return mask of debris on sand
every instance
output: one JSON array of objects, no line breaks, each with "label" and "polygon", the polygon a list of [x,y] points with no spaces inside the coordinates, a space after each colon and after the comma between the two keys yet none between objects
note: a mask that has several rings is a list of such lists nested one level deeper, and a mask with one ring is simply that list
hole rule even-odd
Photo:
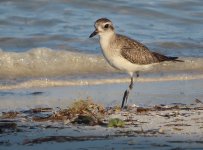
[{"label": "debris on sand", "polygon": [[109,120],[108,127],[118,127],[123,128],[125,126],[125,122],[122,120],[118,118],[113,118]]},{"label": "debris on sand", "polygon": [[2,116],[0,118],[3,119],[9,119],[16,118],[18,114],[21,114],[19,112],[11,111],[7,112],[2,112]]},{"label": "debris on sand", "polygon": [[46,142],[65,142],[80,141],[85,141],[100,140],[109,139],[109,136],[77,136],[79,137],[71,136],[50,136],[46,137],[42,137],[30,140],[25,140],[23,143],[23,145],[27,145],[38,144]]},{"label": "debris on sand", "polygon": [[[47,128],[58,128],[53,125],[59,123],[57,124],[63,125],[62,128],[66,126],[83,126],[96,126],[111,127],[116,128],[118,135],[127,135],[131,136],[139,134],[140,135],[155,135],[159,134],[180,133],[191,133],[194,129],[197,133],[203,128],[202,121],[203,105],[200,100],[195,100],[195,103],[190,104],[186,105],[187,104],[176,103],[169,105],[164,105],[162,104],[153,106],[141,107],[133,105],[126,108],[126,110],[121,110],[119,106],[109,107],[111,108],[106,108],[100,104],[95,103],[92,99],[86,99],[84,100],[75,100],[72,105],[64,109],[43,108],[36,108],[18,112],[16,111],[2,112],[0,118],[0,134],[8,132],[14,132],[18,131],[19,124],[25,123],[38,124],[46,126],[47,122]],[[122,128],[122,131],[118,131],[118,130]]]},{"label": "debris on sand", "polygon": [[89,125],[95,125],[102,124],[102,119],[104,118],[105,114],[105,109],[102,105],[94,103],[92,100],[86,99],[88,100],[76,100],[69,108],[60,110],[55,112],[52,114],[48,116],[42,117],[43,116],[32,117],[33,121],[41,122],[46,121],[60,121],[67,122],[68,119],[70,121],[68,122],[75,123]]},{"label": "debris on sand", "polygon": [[10,120],[6,121],[0,121],[0,134],[9,133],[17,132],[21,131],[18,127],[17,125],[18,124],[12,121],[8,121]]}]

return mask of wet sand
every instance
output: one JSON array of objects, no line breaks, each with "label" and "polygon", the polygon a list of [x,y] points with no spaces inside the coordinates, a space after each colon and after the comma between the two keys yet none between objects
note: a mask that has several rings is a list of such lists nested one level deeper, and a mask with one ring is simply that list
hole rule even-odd
[{"label": "wet sand", "polygon": [[[12,90],[10,96],[6,95],[6,99],[2,99],[4,96],[1,95],[1,100],[5,105],[0,108],[1,112],[1,124],[0,144],[3,149],[80,149],[168,149],[203,149],[203,106],[202,101],[203,97],[202,90],[202,79],[196,80],[169,81],[159,82],[137,82],[130,96],[129,106],[135,106],[123,111],[115,111],[112,107],[120,105],[121,101],[122,93],[127,86],[127,83],[80,86],[24,89]],[[55,114],[62,109],[67,108],[72,103],[74,99],[85,99],[91,96],[94,102],[103,105],[108,113],[105,116],[104,122],[108,122],[109,118],[119,118],[125,121],[125,126],[122,128],[110,128],[106,125],[94,125],[74,124],[67,120],[61,120],[55,121],[51,120],[41,121],[33,120],[33,117],[46,116],[51,114]],[[31,108],[51,108],[44,111],[30,113]],[[12,113],[6,118],[4,112],[19,112],[17,113]]]},{"label": "wet sand", "polygon": [[[62,108],[66,107],[73,102],[74,99],[85,99],[90,96],[95,102],[102,103],[105,107],[119,105],[120,106],[124,90],[128,87],[129,82],[129,78],[125,77],[126,78],[119,78],[117,83],[112,83],[114,80],[110,83],[101,83],[94,85],[93,84],[70,86],[44,87],[46,88],[34,87],[28,88],[5,90],[1,90],[0,95],[0,101],[5,105],[0,105],[0,111],[5,111],[27,109],[37,107],[62,107]],[[158,104],[164,104],[179,103],[190,104],[192,100],[197,99],[203,99],[203,95],[202,91],[203,87],[203,79],[187,80],[187,77],[183,78],[183,80],[169,80],[165,77],[162,78],[166,80],[156,80],[148,81],[146,77],[144,80],[141,76],[137,82],[135,78],[134,88],[130,94],[129,99],[129,104],[135,104],[141,106],[148,106]],[[82,82],[86,83],[87,82],[81,79],[81,84]]]}]

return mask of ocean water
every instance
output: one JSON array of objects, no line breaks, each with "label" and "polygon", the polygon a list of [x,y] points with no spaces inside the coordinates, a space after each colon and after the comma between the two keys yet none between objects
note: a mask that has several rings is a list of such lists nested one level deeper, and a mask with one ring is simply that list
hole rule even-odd
[{"label": "ocean water", "polygon": [[0,0],[0,83],[2,88],[27,80],[31,81],[35,79],[41,79],[48,82],[52,79],[64,78],[68,77],[73,78],[78,75],[87,76],[87,74],[102,74],[116,72],[103,59],[98,41],[98,37],[91,39],[87,38],[94,29],[94,21],[102,17],[106,17],[112,20],[118,33],[124,34],[141,42],[147,45],[151,50],[172,56],[178,56],[185,60],[184,64],[177,66],[176,64],[159,67],[153,71],[161,71],[167,66],[165,70],[199,71],[203,70],[203,16],[203,0],[183,0],[185,1],[169,0],[164,1],[158,0],[154,1],[146,0],[147,1],[139,0],[135,1],[127,0],[117,0],[107,1],[97,0],[93,1],[89,0],[25,0]]}]

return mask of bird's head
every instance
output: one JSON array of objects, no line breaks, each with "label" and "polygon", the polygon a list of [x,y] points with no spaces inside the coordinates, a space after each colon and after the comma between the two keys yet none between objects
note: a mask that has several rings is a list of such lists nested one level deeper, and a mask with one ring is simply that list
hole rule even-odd
[{"label": "bird's head", "polygon": [[90,38],[98,34],[100,36],[106,36],[110,34],[113,34],[114,32],[114,28],[112,23],[109,19],[105,18],[101,18],[97,20],[94,25],[95,29],[95,31],[88,37]]}]

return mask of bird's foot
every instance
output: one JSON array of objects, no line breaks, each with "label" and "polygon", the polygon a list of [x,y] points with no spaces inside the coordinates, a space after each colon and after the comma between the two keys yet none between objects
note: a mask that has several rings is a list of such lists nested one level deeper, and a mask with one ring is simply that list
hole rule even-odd
[{"label": "bird's foot", "polygon": [[136,76],[137,78],[141,75],[139,75],[139,71],[136,72]]}]

